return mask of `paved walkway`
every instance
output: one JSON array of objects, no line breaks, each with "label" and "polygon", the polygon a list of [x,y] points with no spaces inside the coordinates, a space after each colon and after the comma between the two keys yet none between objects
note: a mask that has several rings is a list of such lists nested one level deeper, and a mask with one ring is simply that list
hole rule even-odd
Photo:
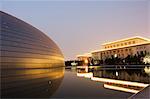
[{"label": "paved walkway", "polygon": [[132,95],[134,94],[119,91],[108,89],[107,89],[103,87],[103,83],[99,82],[96,82],[91,80],[87,78],[77,77],[75,72],[72,72],[67,70],[65,73],[64,79],[63,80],[59,88],[56,92],[52,97],[57,98],[68,98],[75,97],[75,98],[79,97],[88,98],[86,97],[93,98],[99,98],[104,99],[108,98],[115,99],[126,99]]},{"label": "paved walkway", "polygon": [[150,84],[149,86],[145,88],[141,91],[136,94],[132,95],[129,99],[150,99]]}]

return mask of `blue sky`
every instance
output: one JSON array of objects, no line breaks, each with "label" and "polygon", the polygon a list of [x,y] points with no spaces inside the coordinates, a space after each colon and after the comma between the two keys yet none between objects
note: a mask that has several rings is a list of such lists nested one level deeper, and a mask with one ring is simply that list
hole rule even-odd
[{"label": "blue sky", "polygon": [[82,54],[93,50],[100,49],[101,44],[107,42],[115,40],[133,36],[137,36],[150,37],[150,1],[148,0],[94,0],[96,1],[88,0],[69,1],[59,0],[55,1],[49,0],[25,0],[21,1],[17,0],[3,0],[1,3],[1,10],[5,12],[15,16],[25,21],[34,26],[42,31],[55,41],[61,49],[64,55],[66,60],[69,59],[74,59],[77,54]]}]

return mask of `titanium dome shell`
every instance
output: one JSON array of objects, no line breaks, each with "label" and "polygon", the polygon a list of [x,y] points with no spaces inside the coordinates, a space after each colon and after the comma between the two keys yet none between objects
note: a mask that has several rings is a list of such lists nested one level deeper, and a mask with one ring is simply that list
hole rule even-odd
[{"label": "titanium dome shell", "polygon": [[0,13],[1,19],[1,27],[0,38],[1,58],[0,62],[1,66],[1,96],[6,98],[13,97],[50,97],[51,94],[55,92],[61,82],[62,79],[64,75],[64,58],[60,50],[56,44],[47,36],[39,30],[27,23],[19,19],[1,11]]}]

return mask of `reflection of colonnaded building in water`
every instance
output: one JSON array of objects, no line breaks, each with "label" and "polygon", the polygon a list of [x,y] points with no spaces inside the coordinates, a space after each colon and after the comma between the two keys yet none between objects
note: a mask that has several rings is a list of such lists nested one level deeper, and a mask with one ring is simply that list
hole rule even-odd
[{"label": "reflection of colonnaded building in water", "polygon": [[115,79],[128,81],[137,82],[148,83],[146,84],[150,83],[150,81],[149,77],[150,77],[149,73],[146,73],[144,69],[134,69],[133,71],[133,68],[127,69],[121,68],[123,69],[118,69],[114,68],[116,69],[108,68],[96,67],[92,66],[88,67],[89,66],[78,66],[77,68],[77,72],[80,73],[85,73],[92,72],[93,74],[93,76],[101,78],[106,78]]},{"label": "reflection of colonnaded building in water", "polygon": [[110,70],[112,69],[108,70],[103,69],[101,70],[97,70],[93,72],[93,75],[97,77],[106,78],[117,79],[122,80],[135,82],[150,83],[150,79],[149,78],[150,76],[146,73],[145,72],[143,69],[133,69],[135,70],[131,69],[124,69],[114,70],[116,69],[112,70],[114,69]]},{"label": "reflection of colonnaded building in water", "polygon": [[137,69],[133,71],[132,69],[121,69],[115,70],[117,69],[111,69],[105,68],[105,69],[100,67],[88,66],[78,66],[77,69],[77,76],[80,77],[90,78],[93,81],[102,82],[104,83],[104,87],[110,89],[118,90],[121,91],[133,93],[137,93],[143,89],[144,88],[148,86],[149,86],[150,81],[149,79],[149,75],[145,73],[145,71],[140,70],[142,69]]},{"label": "reflection of colonnaded building in water", "polygon": [[81,60],[82,59],[84,60],[90,58],[88,57],[92,57],[95,60],[105,60],[107,58],[111,58],[113,55],[113,57],[124,58],[128,56],[129,55],[147,54],[150,54],[150,39],[145,38],[137,36],[135,37],[133,37],[119,40],[115,41],[102,44],[102,46],[103,48],[99,50],[92,51],[90,54],[91,54],[91,56],[88,54],[78,55],[77,58]]},{"label": "reflection of colonnaded building in water", "polygon": [[0,12],[1,20],[1,24],[0,22],[1,27],[0,38],[0,45],[1,51],[0,49],[1,57],[0,63],[1,65],[1,97],[6,98],[14,97],[15,98],[20,97],[24,98],[39,97],[48,97],[55,92],[61,82],[62,79],[64,74],[64,59],[62,54],[59,48],[58,47],[52,40],[39,30],[19,19],[3,12]]}]

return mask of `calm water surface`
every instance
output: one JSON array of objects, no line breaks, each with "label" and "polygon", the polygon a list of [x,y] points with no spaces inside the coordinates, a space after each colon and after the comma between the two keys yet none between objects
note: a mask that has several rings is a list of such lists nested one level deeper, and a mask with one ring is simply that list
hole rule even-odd
[{"label": "calm water surface", "polygon": [[[109,98],[118,98],[122,99],[123,98],[127,98],[135,94],[134,91],[136,92],[144,88],[139,84],[145,84],[145,85],[150,83],[149,74],[145,73],[145,71],[143,67],[141,68],[134,68],[136,67],[130,68],[123,68],[125,67],[117,68],[112,68],[92,67],[81,67],[75,68],[75,67],[71,69],[66,69],[65,72],[64,78],[60,86],[56,92],[51,96],[60,98],[65,97],[90,97]],[[106,82],[98,81],[91,80],[91,76],[94,77],[98,78],[102,78],[112,80],[122,81],[124,82],[126,81],[131,82],[131,85],[122,84],[110,83]],[[112,89],[105,87],[105,85],[114,86],[116,87],[128,89],[128,90],[126,91],[121,91],[117,89]],[[139,86],[132,86],[132,82],[138,82]],[[133,90],[133,92],[128,91],[130,92],[127,91],[129,90]]]},{"label": "calm water surface", "polygon": [[150,83],[149,66],[145,67],[136,68],[134,67],[130,68],[121,66],[114,67],[100,67],[102,66],[88,67],[78,66],[77,68],[75,67],[68,69],[64,69],[64,67],[58,68],[48,69],[50,68],[44,69],[36,69],[8,70],[2,70],[2,77],[1,75],[2,81],[2,96],[7,98],[12,97],[17,98],[40,98],[38,97],[45,98],[62,98],[81,97],[85,98],[87,97],[94,98],[92,97],[99,98],[110,98],[118,99],[127,98],[131,96],[135,93],[141,90],[147,85]]}]

